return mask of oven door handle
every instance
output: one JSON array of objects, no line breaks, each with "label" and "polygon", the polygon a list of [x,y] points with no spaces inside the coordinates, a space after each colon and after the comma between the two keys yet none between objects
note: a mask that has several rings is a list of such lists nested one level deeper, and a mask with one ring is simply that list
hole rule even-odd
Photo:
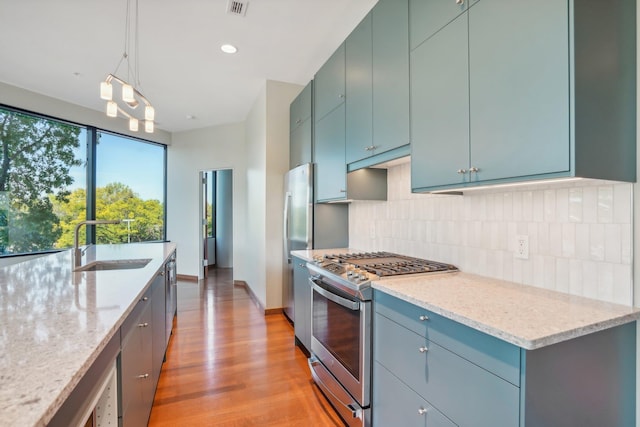
[{"label": "oven door handle", "polygon": [[352,301],[348,299],[339,296],[335,294],[330,292],[318,285],[316,281],[317,280],[316,276],[308,279],[313,290],[321,295],[326,298],[340,305],[353,311],[357,311],[360,310],[360,303],[356,301]]},{"label": "oven door handle", "polygon": [[[323,376],[331,377],[331,375],[314,354],[312,354],[308,361],[309,368],[315,383],[324,391],[328,394],[329,400],[340,405],[337,409],[342,416],[346,413],[350,414],[352,418],[359,419],[363,418],[362,410],[356,401],[347,402],[344,398],[339,397],[338,394],[341,394],[351,400],[351,396],[338,385],[338,390],[333,391],[331,386],[322,379]],[[358,425],[362,425],[359,422]]]}]

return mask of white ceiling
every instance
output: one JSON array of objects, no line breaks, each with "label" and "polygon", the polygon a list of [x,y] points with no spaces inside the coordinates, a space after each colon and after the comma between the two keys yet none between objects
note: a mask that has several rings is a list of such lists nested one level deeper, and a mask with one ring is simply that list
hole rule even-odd
[{"label": "white ceiling", "polygon": [[[142,92],[156,108],[157,127],[172,132],[243,121],[267,79],[304,85],[378,0],[249,0],[246,17],[226,14],[227,0],[139,0],[139,74]],[[99,97],[99,83],[114,70],[124,51],[126,0],[0,0],[0,81],[102,112],[106,104]],[[240,50],[234,55],[223,54],[219,47],[225,43],[234,44]],[[125,68],[121,67],[118,75],[127,79]]]}]

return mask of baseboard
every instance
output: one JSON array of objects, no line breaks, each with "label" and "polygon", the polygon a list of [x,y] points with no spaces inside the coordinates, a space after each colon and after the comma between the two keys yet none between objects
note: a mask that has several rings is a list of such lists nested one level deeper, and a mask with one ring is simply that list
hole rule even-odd
[{"label": "baseboard", "polygon": [[259,299],[255,294],[251,288],[245,281],[239,280],[234,280],[234,286],[244,287],[252,300],[257,307],[265,316],[270,315],[278,314],[282,314],[282,308],[274,308],[266,309]]},{"label": "baseboard", "polygon": [[187,275],[177,274],[177,280],[183,281],[194,282],[198,282],[198,278],[197,276]]}]

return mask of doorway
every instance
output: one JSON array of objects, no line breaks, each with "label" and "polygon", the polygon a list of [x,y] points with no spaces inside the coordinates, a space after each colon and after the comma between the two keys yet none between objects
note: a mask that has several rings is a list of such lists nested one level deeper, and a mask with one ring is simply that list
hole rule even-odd
[{"label": "doorway", "polygon": [[200,172],[201,191],[200,204],[200,247],[199,252],[202,266],[199,273],[199,279],[208,277],[209,270],[217,268],[232,268],[233,263],[233,169],[212,169]]}]

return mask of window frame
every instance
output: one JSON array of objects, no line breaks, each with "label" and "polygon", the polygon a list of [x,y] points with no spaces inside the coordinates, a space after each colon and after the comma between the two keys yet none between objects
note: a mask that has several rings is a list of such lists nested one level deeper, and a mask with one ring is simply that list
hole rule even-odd
[{"label": "window frame", "polygon": [[[166,241],[167,229],[167,145],[146,139],[94,126],[88,125],[71,120],[65,119],[12,106],[6,104],[0,103],[0,109],[34,117],[80,127],[86,129],[86,155],[87,159],[86,174],[86,220],[96,220],[96,196],[97,136],[98,132],[111,134],[116,136],[134,140],[140,142],[154,145],[163,148],[163,224],[162,237],[160,241]],[[4,254],[0,254],[0,259],[36,255],[42,255],[60,252],[68,249],[58,249],[53,248],[44,250],[31,252]],[[86,244],[94,244],[96,240],[95,226],[87,225],[86,236]]]}]

